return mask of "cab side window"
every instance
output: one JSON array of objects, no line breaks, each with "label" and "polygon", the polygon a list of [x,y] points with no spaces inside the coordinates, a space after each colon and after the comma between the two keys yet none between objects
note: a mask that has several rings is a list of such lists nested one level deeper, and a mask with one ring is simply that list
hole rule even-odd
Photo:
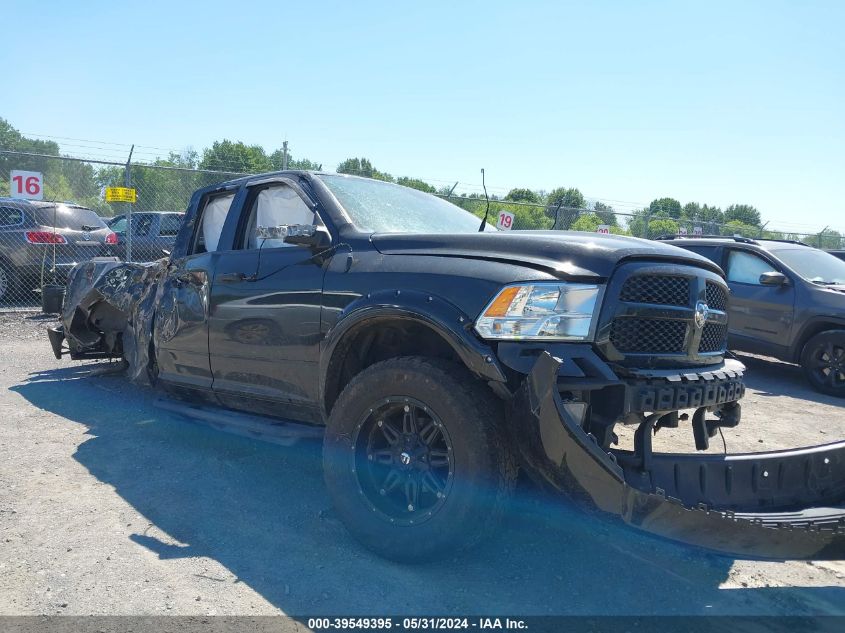
[{"label": "cab side window", "polygon": [[774,267],[770,263],[758,256],[744,251],[732,250],[729,255],[727,269],[727,278],[729,282],[733,282],[754,285],[761,285],[759,281],[761,274],[773,271]]},{"label": "cab side window", "polygon": [[227,193],[209,198],[202,209],[190,254],[196,254],[206,252],[212,252],[217,250],[219,241],[228,212],[234,198],[235,193]]},{"label": "cab side window", "polygon": [[315,214],[301,198],[296,191],[287,185],[274,185],[259,190],[254,196],[242,242],[242,247],[247,249],[289,247],[294,245],[285,243],[282,236],[271,238],[261,237],[262,230],[293,225],[313,225],[316,220]]},{"label": "cab side window", "polygon": [[175,236],[178,234],[182,219],[181,216],[174,214],[166,214],[161,216],[160,220],[159,235],[162,236]]},{"label": "cab side window", "polygon": [[132,230],[133,236],[138,236],[145,237],[149,235],[153,218],[147,214],[137,216],[133,215],[132,220]]}]

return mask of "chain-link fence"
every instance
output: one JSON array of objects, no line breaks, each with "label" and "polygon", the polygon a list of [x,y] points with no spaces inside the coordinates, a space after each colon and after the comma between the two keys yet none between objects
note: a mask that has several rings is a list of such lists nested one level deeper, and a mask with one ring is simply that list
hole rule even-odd
[{"label": "chain-link fence", "polygon": [[[42,304],[42,288],[61,287],[74,264],[98,256],[115,256],[136,261],[148,261],[159,258],[172,247],[182,218],[193,191],[198,188],[237,177],[242,174],[201,170],[171,166],[152,166],[39,155],[17,152],[0,151],[0,309],[29,309]],[[104,193],[107,187],[122,187],[126,185],[136,189],[136,203],[106,202]],[[130,212],[132,229],[128,230]]]},{"label": "chain-link fence", "polygon": [[[73,264],[98,256],[112,256],[146,262],[160,257],[171,248],[190,197],[195,189],[244,175],[236,172],[201,170],[176,164],[162,165],[127,164],[0,150],[0,309],[29,309],[42,304],[42,288],[60,288]],[[569,230],[613,233],[654,239],[666,235],[716,235],[799,240],[821,248],[834,249],[843,248],[843,239],[837,232],[825,231],[815,234],[785,232],[739,223],[717,223],[706,217],[695,218],[673,217],[672,210],[648,208],[624,214],[598,202],[587,208],[567,207],[563,201],[546,203],[492,198],[488,202],[482,194],[457,194],[448,189],[438,191],[420,181],[408,181],[462,207],[504,230]],[[126,186],[137,190],[135,203],[105,202],[105,188]]]}]

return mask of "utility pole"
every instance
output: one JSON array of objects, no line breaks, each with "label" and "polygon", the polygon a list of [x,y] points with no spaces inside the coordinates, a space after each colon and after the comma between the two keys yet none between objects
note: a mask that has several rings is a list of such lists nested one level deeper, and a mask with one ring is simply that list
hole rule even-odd
[{"label": "utility pole", "polygon": [[282,170],[288,170],[288,142],[286,139],[283,143],[283,155]]},{"label": "utility pole", "polygon": [[[132,262],[132,234],[133,230],[132,221],[132,204],[127,202],[126,220],[127,218],[127,228],[126,232],[127,238],[126,247],[126,262]],[[127,188],[131,188],[131,180],[130,167],[131,159],[134,149],[134,144],[132,144],[130,151],[129,156],[125,165],[124,186]]]}]

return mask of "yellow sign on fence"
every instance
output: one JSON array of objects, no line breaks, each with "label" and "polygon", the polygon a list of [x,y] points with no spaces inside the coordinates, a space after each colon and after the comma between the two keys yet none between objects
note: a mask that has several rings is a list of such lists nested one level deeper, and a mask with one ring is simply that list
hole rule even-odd
[{"label": "yellow sign on fence", "polygon": [[116,187],[107,187],[105,191],[105,198],[106,202],[119,202],[136,203],[136,188]]}]

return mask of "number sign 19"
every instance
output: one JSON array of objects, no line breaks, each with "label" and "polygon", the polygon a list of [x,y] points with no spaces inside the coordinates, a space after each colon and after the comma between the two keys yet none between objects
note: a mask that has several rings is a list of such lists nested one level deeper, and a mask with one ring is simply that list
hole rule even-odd
[{"label": "number sign 19", "polygon": [[43,200],[43,175],[39,172],[16,170],[10,171],[10,186],[11,196],[15,198],[21,198],[39,200]]},{"label": "number sign 19", "polygon": [[506,211],[500,211],[498,217],[496,226],[500,229],[505,230],[511,230],[513,227],[514,218],[515,218],[514,214],[510,213]]}]

